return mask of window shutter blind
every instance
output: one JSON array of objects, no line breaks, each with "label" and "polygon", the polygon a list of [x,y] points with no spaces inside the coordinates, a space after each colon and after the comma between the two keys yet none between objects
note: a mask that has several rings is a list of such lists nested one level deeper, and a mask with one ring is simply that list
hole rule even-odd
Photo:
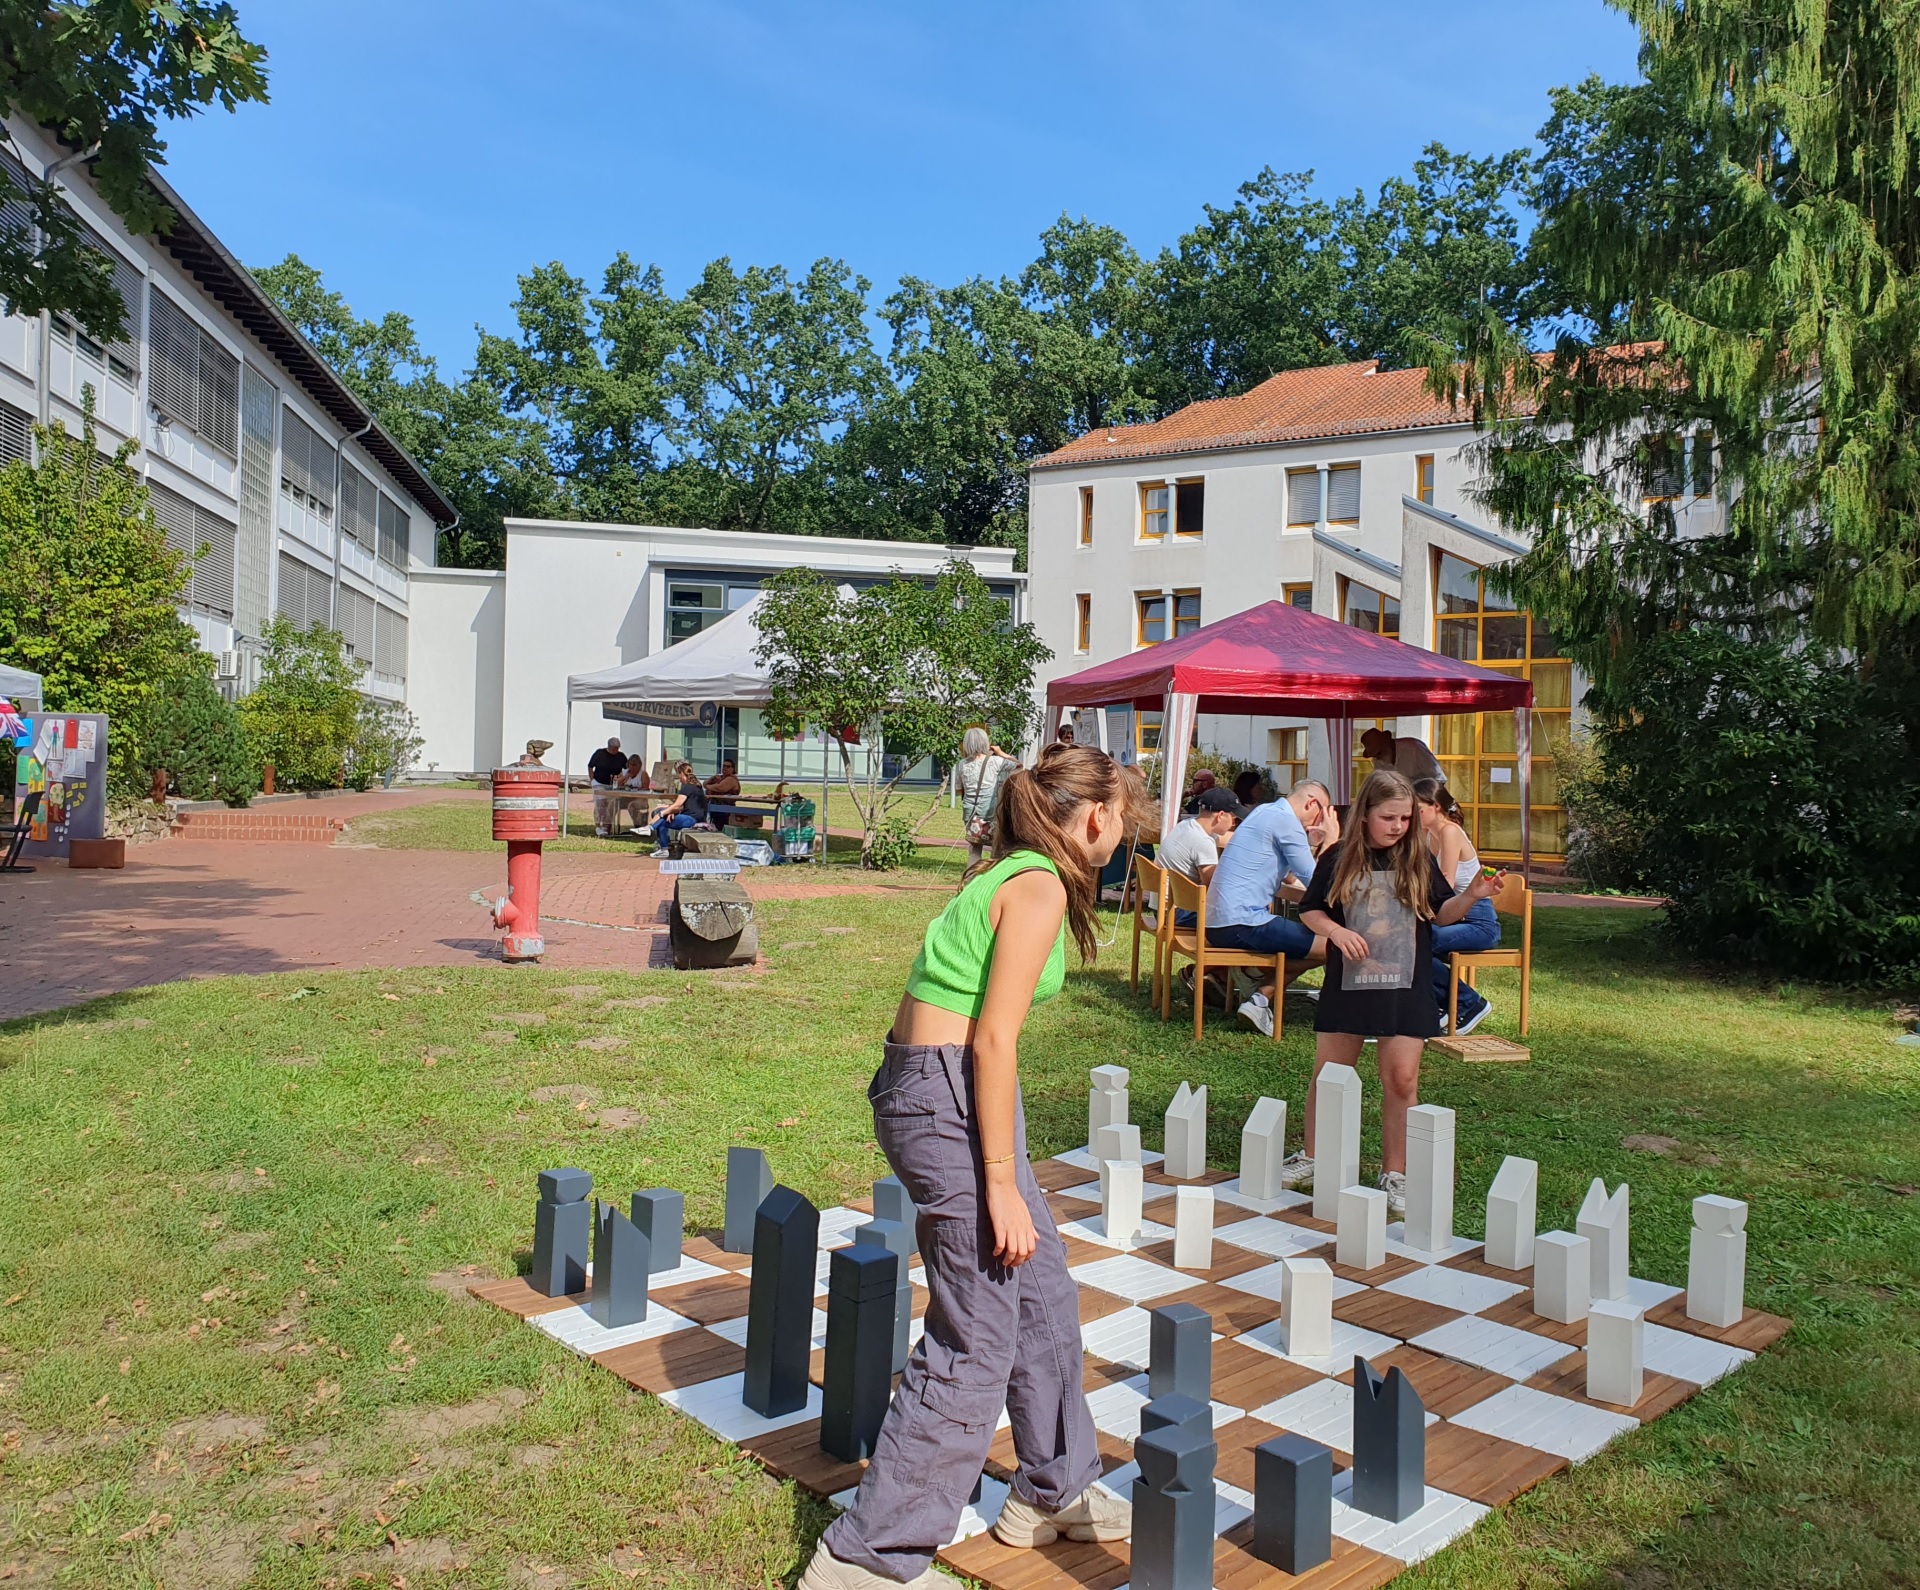
[{"label": "window shutter blind", "polygon": [[201,509],[195,508],[195,543],[205,549],[195,560],[189,596],[194,603],[231,620],[234,611],[236,529],[234,525]]},{"label": "window shutter blind", "polygon": [[280,579],[275,611],[303,630],[317,626],[328,626],[331,581],[327,574],[309,565],[303,560],[282,552],[280,557]]},{"label": "window shutter blind", "polygon": [[321,510],[331,514],[334,498],[334,449],[289,407],[284,412],[282,449],[283,453],[283,475],[288,484],[323,506]]},{"label": "window shutter blind", "polygon": [[378,502],[379,557],[399,569],[406,569],[409,529],[409,516],[391,499],[381,492]]},{"label": "window shutter blind", "polygon": [[237,438],[239,395],[239,361],[211,339],[203,336],[200,340],[197,374],[195,427],[203,438],[230,456],[237,456]]},{"label": "window shutter blind", "polygon": [[342,531],[370,552],[376,546],[375,492],[371,482],[355,468],[343,460],[340,467],[340,503],[339,521]]},{"label": "window shutter blind", "polygon": [[374,655],[374,666],[378,672],[398,680],[404,680],[407,675],[408,621],[406,617],[388,608],[381,607],[376,610],[376,647]]},{"label": "window shutter blind", "polygon": [[10,404],[0,402],[0,463],[31,462],[32,420],[28,414]]},{"label": "window shutter blind", "polygon": [[0,204],[0,232],[29,247],[33,228],[32,211],[26,197],[32,183],[21,163],[11,155],[0,150],[0,170],[12,190]]},{"label": "window shutter blind", "polygon": [[152,403],[173,421],[193,427],[197,424],[194,399],[198,367],[197,331],[186,315],[156,288],[150,294],[150,366],[149,393]]},{"label": "window shutter blind", "polygon": [[1318,470],[1294,470],[1287,475],[1288,511],[1288,524],[1293,525],[1306,525],[1316,523],[1319,518],[1320,477]]},{"label": "window shutter blind", "polygon": [[1357,463],[1331,467],[1327,472],[1327,519],[1331,522],[1347,524],[1357,523],[1360,517],[1360,467]]}]

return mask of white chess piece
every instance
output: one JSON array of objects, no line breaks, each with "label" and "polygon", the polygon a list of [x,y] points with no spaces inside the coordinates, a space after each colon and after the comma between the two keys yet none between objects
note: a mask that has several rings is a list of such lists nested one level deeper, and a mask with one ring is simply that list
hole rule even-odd
[{"label": "white chess piece", "polygon": [[1487,1195],[1485,1261],[1494,1267],[1510,1270],[1526,1270],[1534,1266],[1537,1207],[1538,1164],[1530,1160],[1507,1155],[1496,1175]]},{"label": "white chess piece", "polygon": [[1199,1178],[1206,1174],[1207,1099],[1208,1091],[1205,1085],[1193,1090],[1183,1081],[1166,1113],[1164,1143],[1164,1169],[1169,1176],[1182,1180]]},{"label": "white chess piece", "polygon": [[1129,1119],[1128,1083],[1131,1075],[1127,1069],[1119,1066],[1106,1065],[1092,1068],[1090,1072],[1088,1147],[1090,1152],[1094,1151],[1098,1130],[1104,1126],[1126,1124]]},{"label": "white chess piece", "polygon": [[1246,1197],[1259,1200],[1277,1200],[1282,1194],[1281,1170],[1285,1155],[1286,1105],[1283,1100],[1263,1096],[1258,1099],[1243,1129],[1241,1141],[1239,1192]]},{"label": "white chess piece", "polygon": [[1586,1353],[1586,1395],[1593,1400],[1631,1409],[1640,1402],[1644,1384],[1645,1332],[1644,1309],[1620,1300],[1595,1300],[1590,1304]]},{"label": "white chess piece", "polygon": [[1363,1271],[1375,1269],[1384,1263],[1386,1254],[1386,1231],[1389,1197],[1382,1189],[1352,1186],[1342,1190],[1337,1227],[1336,1258],[1339,1263]]},{"label": "white chess piece", "polygon": [[1332,1355],[1332,1272],[1325,1260],[1307,1257],[1291,1257],[1282,1260],[1282,1321],[1287,1355],[1291,1358],[1326,1358]]},{"label": "white chess piece", "polygon": [[1429,1253],[1450,1251],[1453,1234],[1455,1114],[1450,1108],[1421,1104],[1407,1111],[1405,1240],[1410,1249]]},{"label": "white chess piece", "polygon": [[1212,1187],[1183,1186],[1175,1189],[1175,1229],[1173,1261],[1175,1268],[1185,1270],[1209,1270],[1213,1265],[1212,1255],[1215,1199]]},{"label": "white chess piece", "polygon": [[1354,1067],[1331,1063],[1322,1068],[1314,1084],[1315,1152],[1313,1215],[1322,1221],[1337,1222],[1339,1192],[1358,1182],[1362,1094],[1361,1081]]},{"label": "white chess piece", "polygon": [[1558,1231],[1540,1234],[1536,1240],[1533,1276],[1533,1313],[1558,1323],[1576,1323],[1587,1318],[1591,1302],[1591,1243],[1586,1237]]},{"label": "white chess piece", "polygon": [[1627,1297],[1629,1274],[1629,1186],[1623,1182],[1610,1197],[1601,1178],[1594,1178],[1576,1219],[1576,1232],[1592,1243],[1592,1298],[1622,1301]]},{"label": "white chess piece", "polygon": [[1103,1187],[1103,1232],[1109,1241],[1119,1245],[1130,1245],[1138,1239],[1142,1222],[1143,1190],[1143,1168],[1138,1162],[1114,1160],[1106,1165]]},{"label": "white chess piece", "polygon": [[1124,1123],[1103,1125],[1095,1135],[1093,1150],[1096,1160],[1102,1163],[1119,1160],[1135,1163],[1141,1163],[1140,1131],[1137,1126]]},{"label": "white chess piece", "polygon": [[1718,1195],[1705,1195],[1694,1199],[1686,1303],[1687,1318],[1722,1328],[1738,1324],[1744,1316],[1744,1290],[1747,1243],[1746,1227],[1748,1204]]}]

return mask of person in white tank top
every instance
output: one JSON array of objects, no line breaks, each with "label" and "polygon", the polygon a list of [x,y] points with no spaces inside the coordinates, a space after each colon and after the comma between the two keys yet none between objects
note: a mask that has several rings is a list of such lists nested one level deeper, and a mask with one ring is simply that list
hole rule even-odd
[{"label": "person in white tank top", "polygon": [[[1464,891],[1483,868],[1472,840],[1461,823],[1462,812],[1444,783],[1423,778],[1414,784],[1416,808],[1429,849],[1456,891]],[[1444,1023],[1451,990],[1448,957],[1454,953],[1490,949],[1500,944],[1501,928],[1492,900],[1482,900],[1458,923],[1433,928],[1432,944],[1434,984]],[[1463,982],[1459,989],[1459,1035],[1464,1035],[1483,1022],[1491,1010],[1490,1002]]]}]

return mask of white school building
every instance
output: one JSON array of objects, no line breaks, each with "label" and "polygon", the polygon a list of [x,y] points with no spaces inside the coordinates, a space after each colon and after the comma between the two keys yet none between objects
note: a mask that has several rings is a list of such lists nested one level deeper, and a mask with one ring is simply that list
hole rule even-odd
[{"label": "white school building", "polygon": [[[1523,542],[1483,516],[1471,500],[1473,426],[1426,391],[1424,371],[1386,371],[1369,362],[1280,373],[1240,397],[1199,402],[1151,425],[1102,428],[1035,462],[1030,473],[1029,557],[1034,625],[1055,655],[1042,674],[1056,678],[1176,636],[1266,601],[1282,600],[1455,658],[1529,678],[1534,685],[1532,846],[1536,858],[1565,853],[1552,749],[1571,734],[1585,684],[1544,627],[1487,588],[1481,573],[1522,553]],[[1423,739],[1434,748],[1483,854],[1512,858],[1520,850],[1519,775],[1511,713],[1387,720],[1385,726]],[[1283,792],[1304,776],[1328,779],[1335,752],[1367,769],[1357,745],[1328,747],[1322,722],[1200,716],[1197,745],[1269,767]],[[1709,437],[1674,438],[1671,476],[1653,487],[1684,529],[1718,514]],[[1108,708],[1097,729],[1110,750],[1148,756],[1158,748],[1159,714]]]}]

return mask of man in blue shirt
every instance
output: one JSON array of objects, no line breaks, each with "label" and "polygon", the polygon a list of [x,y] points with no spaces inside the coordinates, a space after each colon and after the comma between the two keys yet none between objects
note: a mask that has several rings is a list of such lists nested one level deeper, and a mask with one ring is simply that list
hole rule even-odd
[{"label": "man in blue shirt", "polygon": [[[1290,972],[1324,960],[1324,942],[1295,920],[1277,915],[1272,907],[1289,875],[1303,887],[1313,874],[1316,853],[1338,839],[1338,821],[1329,790],[1317,781],[1301,781],[1284,799],[1253,808],[1221,855],[1207,890],[1208,943],[1263,954],[1285,953]],[[1239,1013],[1269,1037],[1273,1031],[1272,1001],[1278,992],[1270,983],[1242,1004]]]}]

